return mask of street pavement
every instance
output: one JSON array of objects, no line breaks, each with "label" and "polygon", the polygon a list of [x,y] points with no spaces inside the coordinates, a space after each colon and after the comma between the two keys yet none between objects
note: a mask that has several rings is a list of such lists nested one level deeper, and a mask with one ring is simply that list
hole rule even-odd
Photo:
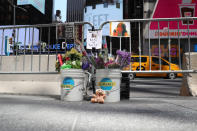
[{"label": "street pavement", "polygon": [[136,78],[130,82],[130,87],[131,92],[130,96],[133,97],[175,97],[179,96],[180,90],[180,88],[182,84],[182,78],[178,78],[173,80],[169,79],[159,78]]},{"label": "street pavement", "polygon": [[[142,78],[131,81],[131,96],[129,100],[122,100],[116,103],[93,104],[88,101],[76,102],[72,102],[60,101],[58,97],[41,96],[19,95],[0,94],[0,131],[159,131],[193,131],[197,130],[197,99],[193,97],[184,97],[178,96],[178,92],[181,79],[172,81],[157,79],[149,79],[150,82],[146,81]],[[159,80],[162,86],[158,87],[154,86]],[[142,86],[147,84],[151,86]],[[169,96],[170,91],[171,90],[173,91]]]}]

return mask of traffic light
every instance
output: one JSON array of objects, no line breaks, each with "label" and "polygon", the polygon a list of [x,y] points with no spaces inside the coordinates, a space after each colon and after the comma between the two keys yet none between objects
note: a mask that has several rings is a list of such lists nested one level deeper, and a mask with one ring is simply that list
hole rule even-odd
[{"label": "traffic light", "polygon": [[9,44],[12,44],[13,40],[12,42],[12,38],[9,38]]}]

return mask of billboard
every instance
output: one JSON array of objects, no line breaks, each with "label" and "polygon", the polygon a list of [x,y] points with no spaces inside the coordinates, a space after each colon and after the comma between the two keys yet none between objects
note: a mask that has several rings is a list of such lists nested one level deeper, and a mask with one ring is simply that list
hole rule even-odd
[{"label": "billboard", "polygon": [[[120,8],[118,8],[117,9],[116,4],[109,4],[108,7],[104,7],[104,4],[97,4],[95,9],[92,8],[92,6],[87,6],[84,13],[84,20],[85,22],[89,22],[93,24],[95,28],[95,29],[99,29],[100,25],[105,22],[111,20],[123,20],[123,0],[119,0],[120,4]],[[109,36],[110,34],[110,26],[111,25],[107,24],[105,25],[104,25],[102,30],[103,34],[103,36]],[[87,36],[87,30],[92,28],[88,25],[85,25],[84,34],[85,39]]]},{"label": "billboard", "polygon": [[36,8],[37,9],[44,14],[45,14],[45,0],[17,0],[17,5],[25,5],[30,4]]},{"label": "billboard", "polygon": [[[158,38],[160,35],[160,38],[168,38],[168,37],[168,33],[170,37],[171,38],[179,38],[177,37],[184,38],[188,38],[188,34],[189,34],[191,38],[197,38],[197,21],[195,20],[189,20],[188,22],[190,31],[188,33],[188,30],[187,21],[183,20],[184,21],[170,21],[169,24],[169,28],[168,27],[168,23],[167,21],[163,21],[159,22],[159,29],[158,26],[158,22],[151,22],[150,27],[150,38]],[[156,6],[155,10],[153,14],[153,18],[170,18],[189,17],[197,17],[197,0],[159,0]],[[168,28],[169,29],[169,33],[168,32]],[[146,33],[147,35],[149,34],[147,33]],[[148,36],[145,37],[148,38]],[[179,28],[179,32],[178,30]]]}]

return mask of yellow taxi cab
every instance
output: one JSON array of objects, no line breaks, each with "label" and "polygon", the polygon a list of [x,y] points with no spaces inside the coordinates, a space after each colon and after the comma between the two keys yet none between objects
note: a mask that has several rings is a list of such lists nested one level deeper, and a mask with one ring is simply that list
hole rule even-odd
[{"label": "yellow taxi cab", "polygon": [[[148,57],[150,56],[141,56],[141,70],[150,70],[150,66],[152,71],[160,70],[160,62],[159,57],[154,56]],[[129,76],[130,79],[134,79],[136,77],[163,77],[171,79],[175,79],[177,77],[181,77],[184,75],[181,73],[175,73],[171,72],[173,73],[139,73],[133,74],[135,73],[130,73]],[[171,63],[168,61],[162,58],[160,58],[161,60],[161,71],[170,70],[170,65],[172,71],[176,71],[180,70],[179,66],[175,64]],[[130,70],[130,67],[132,71],[135,71],[140,70],[140,56],[136,55],[137,56],[131,56],[131,67],[128,66],[123,69],[124,70]]]}]

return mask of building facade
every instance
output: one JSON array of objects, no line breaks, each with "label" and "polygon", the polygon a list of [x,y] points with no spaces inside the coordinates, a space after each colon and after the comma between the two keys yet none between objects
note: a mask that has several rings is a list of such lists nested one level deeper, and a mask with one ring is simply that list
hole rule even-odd
[{"label": "building facade", "polygon": [[[9,4],[8,0],[0,0],[0,25],[12,25],[13,23],[13,7]],[[10,1],[11,3],[11,0]]]},{"label": "building facade", "polygon": [[67,0],[67,17],[66,21],[69,22],[76,22],[83,21],[83,16],[84,16],[83,12],[85,4],[85,0]]}]

